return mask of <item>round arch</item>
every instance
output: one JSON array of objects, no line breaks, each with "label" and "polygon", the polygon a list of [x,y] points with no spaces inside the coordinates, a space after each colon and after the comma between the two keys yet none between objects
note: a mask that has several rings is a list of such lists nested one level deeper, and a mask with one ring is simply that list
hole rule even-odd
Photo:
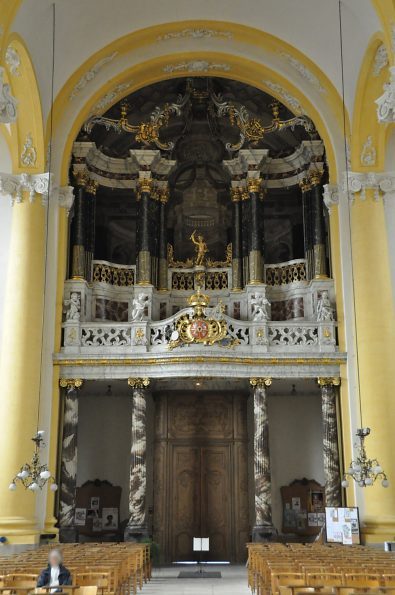
[{"label": "round arch", "polygon": [[[129,94],[147,85],[177,76],[206,76],[211,73],[215,76],[229,78],[249,84],[276,97],[294,112],[303,111],[313,120],[325,144],[332,182],[336,182],[338,173],[344,162],[344,151],[342,102],[338,92],[323,72],[310,60],[295,48],[282,40],[262,31],[233,23],[205,21],[185,21],[147,28],[118,39],[98,52],[82,65],[68,80],[58,94],[53,106],[55,170],[62,184],[66,184],[72,144],[85,119],[106,97],[105,109]],[[205,43],[205,49],[211,44],[216,50],[196,51],[196,39],[184,37],[182,53],[176,35],[192,26],[209,29],[233,35],[232,40],[223,45]],[[114,76],[107,80],[95,66],[112,56],[111,65]],[[157,42],[164,30],[171,41],[162,44]],[[294,60],[293,68],[283,57]],[[345,126],[349,130],[348,113]],[[301,67],[295,69],[295,63]]]}]

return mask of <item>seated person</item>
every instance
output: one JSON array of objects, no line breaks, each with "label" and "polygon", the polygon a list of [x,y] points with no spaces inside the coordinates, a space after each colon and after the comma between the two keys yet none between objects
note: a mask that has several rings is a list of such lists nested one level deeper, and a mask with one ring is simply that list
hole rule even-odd
[{"label": "seated person", "polygon": [[48,561],[48,566],[41,572],[37,582],[37,587],[58,587],[64,585],[72,585],[71,575],[67,568],[63,566],[62,553],[57,549],[53,549],[49,552]]}]

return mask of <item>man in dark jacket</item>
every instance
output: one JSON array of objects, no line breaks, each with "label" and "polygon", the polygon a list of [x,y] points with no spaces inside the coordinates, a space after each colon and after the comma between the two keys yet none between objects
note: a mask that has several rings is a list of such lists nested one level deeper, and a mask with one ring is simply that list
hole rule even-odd
[{"label": "man in dark jacket", "polygon": [[48,562],[48,566],[41,572],[37,582],[37,587],[53,587],[55,592],[59,586],[71,585],[72,583],[71,575],[67,568],[61,563],[63,562],[61,553],[58,549],[54,549],[49,552]]}]

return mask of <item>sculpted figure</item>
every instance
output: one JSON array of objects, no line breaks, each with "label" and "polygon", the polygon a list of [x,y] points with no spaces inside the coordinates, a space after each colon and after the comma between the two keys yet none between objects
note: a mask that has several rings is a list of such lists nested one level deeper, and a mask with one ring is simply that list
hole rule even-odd
[{"label": "sculpted figure", "polygon": [[67,309],[65,310],[66,314],[66,320],[71,320],[76,321],[80,320],[80,306],[81,306],[79,293],[74,292],[70,294],[70,299],[64,301],[64,305]]},{"label": "sculpted figure", "polygon": [[317,322],[334,321],[334,312],[329,299],[328,290],[323,290],[321,296],[317,302]]},{"label": "sculpted figure", "polygon": [[196,230],[194,230],[190,238],[194,244],[196,252],[195,263],[196,266],[204,266],[205,254],[209,251],[206,243],[203,236],[201,235],[196,236]]},{"label": "sculpted figure", "polygon": [[268,299],[262,294],[255,294],[251,296],[252,314],[252,321],[258,322],[270,320],[270,303]]},{"label": "sculpted figure", "polygon": [[131,317],[134,322],[143,320],[145,308],[149,303],[149,297],[145,294],[140,294],[133,299],[132,306]]}]

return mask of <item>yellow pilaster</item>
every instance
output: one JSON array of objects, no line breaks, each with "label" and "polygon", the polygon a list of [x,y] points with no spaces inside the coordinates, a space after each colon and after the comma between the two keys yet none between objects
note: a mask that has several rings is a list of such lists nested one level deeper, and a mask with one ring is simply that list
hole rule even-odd
[{"label": "yellow pilaster", "polygon": [[31,205],[26,196],[24,202],[13,207],[9,267],[6,282],[4,313],[4,326],[1,352],[0,373],[2,388],[0,395],[0,418],[2,422],[2,429],[0,433],[0,536],[5,536],[10,543],[35,543],[39,536],[35,514],[36,496],[20,485],[15,493],[8,490],[9,484],[23,463],[30,462],[33,452],[33,444],[31,440],[37,429],[37,415],[39,399],[44,287],[45,213],[39,196]]},{"label": "yellow pilaster", "polygon": [[365,507],[363,521],[365,525],[364,533],[367,541],[382,541],[386,539],[394,539],[395,531],[395,459],[393,455],[393,442],[395,422],[394,377],[395,325],[392,300],[390,272],[383,200],[374,201],[372,191],[367,191],[366,200],[362,200],[357,196],[351,211],[352,242],[356,319],[356,336],[358,351],[359,385],[362,408],[362,424],[372,428],[372,433],[366,442],[368,456],[377,458],[389,477],[390,487],[386,489],[378,483],[372,487],[364,488]]}]

